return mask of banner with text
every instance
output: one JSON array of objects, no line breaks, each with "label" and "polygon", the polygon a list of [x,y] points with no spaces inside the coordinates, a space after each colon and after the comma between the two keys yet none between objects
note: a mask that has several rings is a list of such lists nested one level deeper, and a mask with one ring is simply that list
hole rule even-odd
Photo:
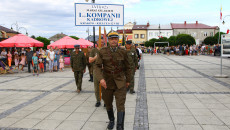
[{"label": "banner with text", "polygon": [[92,4],[84,3],[75,3],[75,26],[124,26],[124,5],[110,4],[96,4],[90,3]]}]

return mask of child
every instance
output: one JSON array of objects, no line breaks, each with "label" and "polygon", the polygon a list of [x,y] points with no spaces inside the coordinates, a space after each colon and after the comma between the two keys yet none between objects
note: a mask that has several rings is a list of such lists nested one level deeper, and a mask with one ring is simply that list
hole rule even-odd
[{"label": "child", "polygon": [[62,55],[60,55],[59,63],[60,63],[59,67],[61,71],[62,73],[63,71],[64,65],[64,61]]},{"label": "child", "polygon": [[44,61],[42,55],[43,54],[39,54],[39,60],[38,58],[39,62],[40,73],[43,72],[44,72]]},{"label": "child", "polygon": [[35,71],[37,71],[37,77],[39,75],[38,70],[38,56],[37,58],[36,54],[37,56],[36,51],[33,55],[32,59],[33,65],[33,76],[35,76]]},{"label": "child", "polygon": [[19,58],[18,54],[15,54],[14,63],[15,61],[15,71],[16,69],[17,67],[19,71]]},{"label": "child", "polygon": [[54,64],[54,70],[57,71],[57,57],[55,53]]},{"label": "child", "polygon": [[21,56],[21,62],[19,64],[23,65],[22,66],[20,70],[22,70],[22,72],[25,65],[25,58],[26,58],[24,53],[22,53]]},{"label": "child", "polygon": [[8,59],[8,64],[10,68],[11,66],[12,59],[12,55],[9,50],[7,55]]}]

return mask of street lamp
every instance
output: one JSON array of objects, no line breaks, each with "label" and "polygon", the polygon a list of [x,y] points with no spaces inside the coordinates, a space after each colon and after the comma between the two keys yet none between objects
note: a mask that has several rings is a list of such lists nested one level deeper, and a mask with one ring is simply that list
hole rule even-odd
[{"label": "street lamp", "polygon": [[[93,35],[94,45],[94,49],[95,47],[96,42],[95,39],[95,26],[93,26]],[[92,0],[92,3],[95,3],[95,0]],[[90,0],[85,0],[87,2]]]},{"label": "street lamp", "polygon": [[224,25],[225,23],[224,19],[229,16],[230,16],[230,15],[226,15],[223,20],[222,24]]},{"label": "street lamp", "polygon": [[16,31],[19,32],[21,30],[19,29],[23,29],[26,30],[26,34],[28,37],[28,32],[26,28],[24,27],[19,27],[18,23],[16,22],[17,23],[13,23],[11,26],[11,30],[13,30],[13,25],[17,26],[16,27]]},{"label": "street lamp", "polygon": [[88,33],[88,42],[89,40],[89,26],[88,29],[87,28],[86,33]]}]

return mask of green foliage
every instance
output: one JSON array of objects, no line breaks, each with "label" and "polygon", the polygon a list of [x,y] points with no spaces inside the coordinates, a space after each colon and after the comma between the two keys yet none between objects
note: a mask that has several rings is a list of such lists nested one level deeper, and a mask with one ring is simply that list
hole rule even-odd
[{"label": "green foliage", "polygon": [[184,34],[179,34],[178,36],[177,34],[176,41],[176,45],[181,45],[185,44],[186,45],[190,45],[188,46],[195,44],[195,40],[194,37],[190,36],[192,35]]},{"label": "green foliage", "polygon": [[78,40],[79,38],[75,36],[68,36],[74,39]]},{"label": "green foliage", "polygon": [[[208,44],[213,45],[217,43],[217,42],[215,37],[210,37],[212,36],[208,37],[207,36],[204,40],[204,42],[206,45],[210,45]],[[217,35],[217,37],[218,37],[218,36]]]},{"label": "green foliage", "polygon": [[[214,36],[214,37],[216,41],[217,44],[219,40],[219,32],[217,32]],[[220,31],[220,36],[223,34],[225,34],[227,33],[221,32]],[[220,38],[220,42],[218,43],[221,43],[221,38]]]},{"label": "green foliage", "polygon": [[176,36],[172,36],[170,37],[169,37],[168,41],[171,47],[172,46],[176,46]]},{"label": "green foliage", "polygon": [[44,43],[44,45],[43,49],[47,49],[47,47],[50,43],[50,40],[44,37],[39,36],[39,37],[36,38],[36,40],[37,40]]},{"label": "green foliage", "polygon": [[31,38],[35,39],[37,38],[33,35],[32,34]]}]

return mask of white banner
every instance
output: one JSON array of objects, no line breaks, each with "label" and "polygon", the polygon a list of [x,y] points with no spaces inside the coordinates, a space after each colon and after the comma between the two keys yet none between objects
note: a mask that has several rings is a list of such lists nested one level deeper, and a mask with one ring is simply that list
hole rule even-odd
[{"label": "white banner", "polygon": [[229,57],[230,57],[230,34],[224,34],[222,35],[221,48],[221,52],[223,57],[226,57],[224,56]]},{"label": "white banner", "polygon": [[85,3],[75,3],[75,26],[124,26],[124,5],[108,4],[97,4],[89,3],[91,4]]}]

